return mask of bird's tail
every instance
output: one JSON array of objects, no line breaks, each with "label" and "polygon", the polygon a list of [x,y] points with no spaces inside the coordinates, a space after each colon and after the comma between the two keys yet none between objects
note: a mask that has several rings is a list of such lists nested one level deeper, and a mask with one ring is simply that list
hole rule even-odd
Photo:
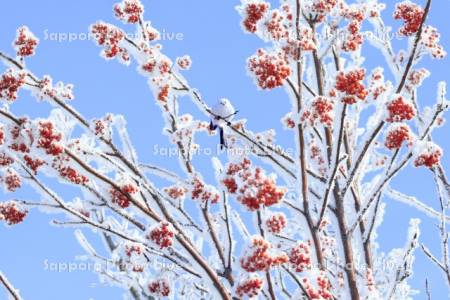
[{"label": "bird's tail", "polygon": [[226,147],[224,135],[224,131],[222,127],[219,128],[220,142],[220,146],[221,150],[222,150]]}]

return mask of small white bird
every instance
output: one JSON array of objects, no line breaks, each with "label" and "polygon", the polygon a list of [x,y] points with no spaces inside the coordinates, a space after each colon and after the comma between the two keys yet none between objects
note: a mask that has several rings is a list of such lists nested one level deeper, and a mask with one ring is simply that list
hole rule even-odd
[{"label": "small white bird", "polygon": [[222,150],[226,145],[224,137],[224,126],[230,122],[238,111],[236,111],[228,99],[222,98],[217,104],[212,107],[211,112],[213,116],[210,123],[210,130],[215,130],[219,127],[220,140],[220,144]]}]

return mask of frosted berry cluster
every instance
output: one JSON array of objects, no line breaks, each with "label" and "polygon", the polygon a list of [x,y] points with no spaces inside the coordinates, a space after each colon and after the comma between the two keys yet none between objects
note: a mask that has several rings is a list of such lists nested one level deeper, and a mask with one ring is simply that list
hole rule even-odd
[{"label": "frosted berry cluster", "polygon": [[185,187],[177,185],[173,185],[164,189],[165,193],[172,199],[176,200],[180,200],[184,199],[188,190]]},{"label": "frosted berry cluster", "polygon": [[420,86],[427,77],[429,77],[430,73],[427,69],[423,68],[419,69],[417,69],[413,70],[409,73],[405,87],[410,94],[414,89]]},{"label": "frosted berry cluster", "polygon": [[246,296],[250,298],[257,296],[261,291],[263,287],[263,281],[258,275],[254,274],[252,274],[252,276],[240,282],[236,288],[236,293],[239,297],[243,297]]},{"label": "frosted berry cluster", "polygon": [[31,56],[35,54],[35,50],[38,44],[38,40],[30,30],[25,26],[21,26],[23,27],[18,28],[16,38],[13,44],[14,47],[17,52],[17,56],[22,57]]},{"label": "frosted berry cluster", "polygon": [[25,83],[25,79],[26,75],[24,72],[16,71],[12,69],[8,69],[0,78],[0,99],[5,99],[9,101],[13,101],[17,99],[17,94],[19,90]]},{"label": "frosted berry cluster", "polygon": [[370,82],[368,90],[368,93],[372,96],[373,100],[376,100],[388,90],[388,88],[387,84],[384,79],[384,75],[383,70],[382,68],[378,68],[374,69],[371,75]]},{"label": "frosted berry cluster", "polygon": [[116,4],[114,7],[115,16],[119,19],[123,21],[125,23],[135,23],[139,22],[141,15],[144,11],[144,9],[142,5],[139,0],[125,0],[120,3]]},{"label": "frosted berry cluster", "polygon": [[311,255],[311,251],[309,245],[301,241],[298,245],[291,249],[291,250],[289,254],[289,260],[292,266],[296,272],[302,272],[312,267]]},{"label": "frosted berry cluster", "polygon": [[159,279],[152,281],[148,284],[149,293],[157,297],[166,297],[170,295],[170,288],[169,281],[166,279]]},{"label": "frosted berry cluster", "polygon": [[110,59],[117,57],[124,63],[129,63],[130,59],[127,49],[121,46],[121,42],[125,39],[125,34],[119,29],[110,24],[99,22],[91,26],[91,32],[94,38],[99,46],[103,46],[102,54],[105,58]]},{"label": "frosted berry cluster", "polygon": [[342,99],[343,103],[352,104],[356,103],[357,99],[364,100],[368,94],[368,92],[362,82],[365,78],[365,69],[356,69],[346,73],[342,71],[338,73],[336,80],[336,89],[341,92],[345,93],[345,95]]},{"label": "frosted berry cluster", "polygon": [[166,222],[159,222],[161,223],[157,224],[151,228],[150,229],[147,238],[152,241],[162,249],[172,246],[174,237],[175,235],[175,231],[173,227],[170,223]]},{"label": "frosted berry cluster", "polygon": [[411,120],[416,114],[414,106],[411,102],[401,95],[396,94],[386,105],[387,113],[388,115],[386,119],[387,122],[401,122]]},{"label": "frosted berry cluster", "polygon": [[256,210],[261,208],[261,206],[270,206],[279,203],[282,199],[286,191],[276,185],[275,178],[271,176],[267,176],[261,168],[257,167],[252,167],[251,161],[245,157],[242,162],[234,163],[230,163],[227,168],[226,174],[222,182],[229,193],[236,195],[238,201],[248,208],[250,210]]},{"label": "frosted berry cluster", "polygon": [[267,218],[265,223],[267,228],[269,232],[274,233],[279,233],[286,227],[287,223],[286,216],[282,213],[275,213],[277,214],[273,214]]},{"label": "frosted berry cluster", "polygon": [[131,264],[131,270],[135,272],[139,272],[139,273],[144,271],[145,262],[146,262],[144,255],[145,249],[143,245],[136,243],[130,242],[126,242],[123,248],[123,253],[127,263]]},{"label": "frosted berry cluster", "polygon": [[215,204],[219,201],[220,197],[219,193],[218,192],[213,186],[205,184],[200,178],[197,177],[193,179],[191,186],[191,198],[194,200],[199,200],[204,203],[207,202],[214,204]]},{"label": "frosted berry cluster", "polygon": [[426,167],[431,168],[438,164],[439,164],[442,154],[442,150],[439,146],[432,142],[420,142],[415,146],[413,154],[414,154],[414,166],[418,167],[422,166]]},{"label": "frosted berry cluster", "polygon": [[316,125],[318,121],[325,126],[332,126],[334,119],[334,102],[330,99],[326,97],[322,96],[318,96],[313,99],[310,108],[310,110],[306,110],[302,115],[301,121],[305,121],[308,120],[312,125]]},{"label": "frosted berry cluster", "polygon": [[269,270],[269,268],[286,263],[289,259],[286,254],[282,253],[273,253],[272,249],[272,245],[262,237],[258,236],[253,236],[251,245],[245,251],[243,256],[240,260],[241,267],[248,272],[252,272],[265,271]]},{"label": "frosted berry cluster", "polygon": [[323,300],[334,299],[333,295],[331,293],[331,285],[330,281],[326,278],[325,274],[321,273],[316,277],[317,287],[316,287],[311,283],[309,279],[305,277],[305,278],[302,279],[302,286],[303,284],[305,290],[309,297],[309,299],[316,300]]},{"label": "frosted berry cluster", "polygon": [[399,149],[404,143],[411,144],[413,137],[408,125],[404,124],[392,124],[388,130],[386,137],[385,144],[386,148],[391,149],[389,150],[395,149]]},{"label": "frosted berry cluster", "polygon": [[249,71],[254,75],[257,85],[262,89],[271,89],[282,86],[291,73],[291,68],[287,62],[283,53],[277,52],[270,53],[263,49],[258,49],[256,54],[250,57],[247,62]]},{"label": "frosted berry cluster", "polygon": [[27,211],[22,209],[14,202],[10,201],[11,202],[4,202],[0,203],[0,221],[2,220],[6,222],[8,225],[15,225],[21,223],[25,218],[28,212]]},{"label": "frosted berry cluster", "polygon": [[185,56],[179,57],[176,61],[179,68],[183,70],[189,70],[192,64],[192,60],[191,60],[190,56],[186,55]]},{"label": "frosted berry cluster", "polygon": [[242,27],[243,25],[244,30],[250,33],[255,33],[257,30],[257,25],[259,21],[263,19],[265,15],[268,11],[270,7],[269,3],[259,0],[248,0],[243,2],[241,9],[241,13],[243,16]]},{"label": "frosted berry cluster", "polygon": [[399,34],[405,36],[409,36],[413,35],[418,31],[422,21],[424,10],[419,6],[409,1],[405,1],[397,4],[393,15],[394,19],[399,20],[403,20],[404,24],[399,30]]},{"label": "frosted berry cluster", "polygon": [[135,194],[138,192],[138,188],[133,184],[128,184],[121,185],[120,190],[113,188],[110,190],[110,194],[112,202],[116,204],[122,208],[126,208],[130,206],[130,201],[129,199],[130,195]]},{"label": "frosted berry cluster", "polygon": [[435,28],[431,26],[426,26],[423,31],[422,37],[421,39],[421,43],[428,51],[431,55],[433,58],[440,59],[444,58],[447,54],[442,45],[439,44],[440,40],[440,35],[436,28]]}]

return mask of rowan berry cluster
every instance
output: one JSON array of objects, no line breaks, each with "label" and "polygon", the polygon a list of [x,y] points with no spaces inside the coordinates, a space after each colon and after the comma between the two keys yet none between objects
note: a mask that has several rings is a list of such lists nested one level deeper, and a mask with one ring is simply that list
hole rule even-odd
[{"label": "rowan berry cluster", "polygon": [[8,225],[15,225],[21,223],[25,218],[28,212],[27,211],[22,209],[14,202],[10,201],[11,202],[4,202],[0,203],[0,221],[2,220],[6,222]]},{"label": "rowan berry cluster", "polygon": [[193,179],[191,187],[191,198],[194,200],[199,200],[204,203],[208,202],[214,204],[215,204],[219,201],[220,197],[220,196],[216,189],[212,186],[206,184],[199,178],[197,177]]},{"label": "rowan berry cluster", "polygon": [[400,149],[404,142],[410,144],[412,141],[413,137],[408,125],[404,124],[392,124],[387,133],[385,143],[386,148],[391,149],[389,150],[396,149]]},{"label": "rowan berry cluster", "polygon": [[265,223],[267,228],[269,232],[274,233],[279,233],[286,227],[287,223],[286,216],[282,213],[275,213],[277,214],[273,214],[267,218]]},{"label": "rowan berry cluster", "polygon": [[125,23],[135,23],[139,22],[140,18],[140,17],[144,11],[144,9],[142,5],[139,0],[125,0],[120,3],[119,3],[114,6],[114,11],[115,15],[118,19],[123,21]]},{"label": "rowan berry cluster", "polygon": [[167,279],[158,279],[149,283],[148,286],[149,292],[153,295],[159,297],[166,297],[170,295],[170,287],[169,283]]},{"label": "rowan berry cluster", "polygon": [[291,73],[291,68],[286,59],[283,53],[279,52],[270,53],[263,49],[258,49],[256,54],[249,58],[247,64],[250,72],[254,74],[256,81],[257,85],[262,89],[271,89],[282,86]]},{"label": "rowan berry cluster", "polygon": [[244,280],[239,283],[236,289],[236,293],[239,297],[243,297],[246,296],[249,298],[257,296],[261,291],[263,286],[263,281],[259,276],[255,275],[252,276]]},{"label": "rowan berry cluster", "polygon": [[345,93],[345,95],[342,99],[343,103],[352,104],[356,103],[357,99],[364,100],[368,94],[368,93],[365,87],[362,83],[365,77],[365,69],[356,69],[346,73],[342,71],[338,73],[336,80],[336,89],[341,92]]},{"label": "rowan berry cluster", "polygon": [[424,10],[419,6],[409,1],[406,1],[396,4],[396,8],[393,15],[394,19],[399,20],[403,20],[404,24],[399,30],[399,34],[406,36],[410,36],[414,34],[418,31],[422,21]]},{"label": "rowan berry cluster", "polygon": [[393,123],[396,122],[401,122],[411,120],[416,114],[414,106],[411,102],[401,95],[396,94],[386,105],[387,113],[388,115],[385,121]]},{"label": "rowan berry cluster", "polygon": [[17,99],[17,94],[19,90],[25,83],[25,79],[26,75],[24,72],[17,71],[11,70],[13,69],[9,69],[0,77],[0,98],[5,99],[9,101],[13,101]]},{"label": "rowan berry cluster", "polygon": [[286,190],[277,186],[274,177],[268,176],[265,173],[261,168],[257,167],[256,168],[252,167],[250,159],[244,158],[242,162],[234,163],[230,163],[227,168],[226,174],[222,182],[229,193],[236,195],[238,201],[248,208],[251,211],[260,209],[263,206],[270,206],[279,203],[283,198]]},{"label": "rowan berry cluster", "polygon": [[308,120],[313,126],[317,124],[317,121],[326,126],[332,126],[334,119],[334,102],[330,99],[326,97],[322,96],[318,96],[313,99],[310,108],[310,110],[306,110],[302,115],[301,120],[304,121]]},{"label": "rowan berry cluster", "polygon": [[17,56],[22,57],[31,56],[35,54],[35,50],[38,44],[38,40],[33,34],[26,26],[23,26],[19,28],[18,27],[16,39],[13,43],[14,47],[17,52]]},{"label": "rowan berry cluster", "polygon": [[112,25],[103,22],[99,22],[91,26],[91,32],[96,41],[98,45],[104,47],[102,54],[105,58],[110,59],[115,57],[119,57],[123,62],[128,63],[130,59],[128,51],[120,45],[125,38],[125,34],[120,30]]},{"label": "rowan berry cluster", "polygon": [[257,25],[259,21],[263,19],[265,14],[269,10],[270,6],[268,2],[257,0],[249,0],[244,4],[243,11],[243,19],[242,23],[243,27],[247,32],[254,33],[257,31]]},{"label": "rowan berry cluster", "polygon": [[157,224],[150,229],[146,239],[148,239],[152,241],[162,249],[165,248],[172,246],[173,242],[173,239],[175,235],[175,231],[173,227],[170,223],[166,222],[159,222],[161,223]]},{"label": "rowan berry cluster", "polygon": [[439,163],[442,155],[442,150],[439,146],[432,142],[422,142],[417,144],[414,150],[414,166],[418,167],[423,166],[431,168]]},{"label": "rowan berry cluster", "polygon": [[261,236],[253,236],[251,244],[245,252],[243,256],[240,260],[240,264],[242,268],[248,272],[268,271],[271,267],[286,263],[290,260],[287,255],[283,253],[271,253],[272,245]]},{"label": "rowan berry cluster", "polygon": [[311,255],[311,251],[309,246],[307,243],[301,242],[297,245],[297,246],[293,247],[289,255],[289,260],[293,267],[296,272],[302,272],[312,267]]},{"label": "rowan berry cluster", "polygon": [[129,207],[130,203],[129,199],[130,195],[135,194],[139,191],[137,187],[133,184],[128,183],[121,186],[119,190],[115,188],[110,189],[110,194],[112,202],[118,205],[123,208],[125,208]]}]

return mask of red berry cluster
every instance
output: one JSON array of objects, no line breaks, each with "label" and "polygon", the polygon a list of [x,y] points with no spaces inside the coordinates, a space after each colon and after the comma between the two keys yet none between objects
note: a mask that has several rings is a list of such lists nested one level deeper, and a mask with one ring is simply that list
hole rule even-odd
[{"label": "red berry cluster", "polygon": [[282,199],[286,191],[276,185],[274,178],[266,176],[264,171],[259,168],[252,168],[250,160],[245,157],[242,162],[229,164],[225,177],[222,181],[229,193],[237,195],[237,200],[247,207],[250,210],[256,210],[263,206],[270,206],[279,203]]},{"label": "red berry cluster", "polygon": [[289,30],[288,32],[287,27],[285,24],[285,18],[284,16],[279,10],[275,9],[276,10],[272,10],[268,19],[264,24],[265,27],[268,35],[272,40],[277,41],[284,39],[287,39],[289,36]]},{"label": "red berry cluster", "polygon": [[170,86],[167,84],[160,87],[157,97],[158,100],[164,103],[166,103],[169,97]]},{"label": "red berry cluster", "polygon": [[415,116],[416,112],[414,107],[412,103],[404,98],[403,96],[399,95],[395,95],[393,99],[388,102],[386,106],[388,115],[386,121],[391,123],[395,122],[399,122],[411,120]]},{"label": "red berry cluster", "polygon": [[319,15],[319,20],[322,20],[325,16],[331,12],[333,8],[337,5],[338,1],[339,0],[314,0],[312,6],[312,10]]},{"label": "red berry cluster", "polygon": [[155,226],[151,229],[150,230],[147,236],[147,238],[151,240],[162,249],[165,248],[172,246],[173,242],[173,239],[175,235],[175,231],[172,225],[167,222],[161,222]]},{"label": "red berry cluster", "polygon": [[424,29],[421,41],[421,44],[430,51],[431,54],[433,58],[441,59],[445,57],[446,56],[446,52],[442,46],[438,44],[440,40],[440,35],[437,30],[437,29],[431,26],[426,26]]},{"label": "red berry cluster", "polygon": [[182,199],[185,197],[187,190],[185,187],[175,185],[164,189],[165,193],[172,199],[177,200]]},{"label": "red berry cluster", "polygon": [[144,253],[142,252],[144,251],[142,246],[138,244],[126,244],[125,247],[125,254],[129,257],[136,254],[136,255],[140,255]]},{"label": "red berry cluster", "polygon": [[360,48],[364,41],[363,35],[360,33],[361,25],[362,25],[360,21],[356,20],[353,20],[348,24],[347,29],[347,34],[342,46],[342,49],[347,52],[351,52],[360,49]]},{"label": "red berry cluster", "polygon": [[374,100],[377,100],[380,95],[381,95],[388,90],[387,89],[384,79],[383,69],[381,68],[376,68],[372,73],[369,88],[369,92],[372,96]]},{"label": "red berry cluster", "polygon": [[59,159],[54,161],[52,165],[56,170],[58,170],[60,176],[66,179],[71,182],[71,183],[76,184],[84,185],[89,182],[89,178],[84,175],[81,174],[75,169],[70,166],[64,164],[65,161],[66,163],[69,159],[60,157],[62,158]]},{"label": "red berry cluster", "polygon": [[346,73],[342,72],[342,71],[338,73],[336,80],[336,89],[346,94],[346,96],[342,99],[343,103],[352,104],[356,103],[357,99],[364,100],[368,94],[368,93],[364,86],[361,82],[365,79],[365,69],[356,69]]},{"label": "red berry cluster", "polygon": [[388,149],[392,150],[393,149],[397,149],[401,148],[401,147],[404,142],[411,143],[412,139],[412,135],[408,125],[404,124],[396,125],[396,124],[390,128],[386,136],[385,145]]},{"label": "red berry cluster", "polygon": [[2,152],[1,154],[0,152],[0,166],[4,166],[3,167],[11,165],[14,161],[14,159],[6,154],[7,153]]},{"label": "red berry cluster", "polygon": [[51,155],[56,156],[60,155],[64,151],[63,147],[59,143],[63,136],[59,133],[55,132],[55,129],[53,123],[49,121],[43,121],[39,123],[39,131],[38,148],[43,148],[47,154]]},{"label": "red berry cluster", "polygon": [[287,221],[285,215],[281,213],[277,213],[270,216],[266,221],[266,226],[269,232],[274,233],[279,233],[286,227]]},{"label": "red berry cluster", "polygon": [[325,174],[327,169],[327,168],[325,165],[325,160],[323,154],[322,156],[322,151],[320,147],[313,141],[311,141],[309,145],[310,155],[309,157],[317,163],[319,167],[319,170],[321,174]]},{"label": "red berry cluster", "polygon": [[186,55],[185,56],[177,58],[176,62],[177,62],[178,67],[183,70],[188,70],[191,66],[192,62],[190,56]]},{"label": "red berry cluster", "polygon": [[315,125],[317,121],[327,126],[331,126],[333,124],[334,116],[333,109],[334,111],[334,102],[328,98],[323,96],[318,96],[311,102],[311,109],[304,112],[301,119],[302,121],[309,120],[312,125]]},{"label": "red berry cluster", "polygon": [[105,23],[100,22],[92,25],[91,32],[98,45],[104,47],[103,54],[106,58],[111,59],[119,55],[119,56],[123,61],[128,62],[130,58],[127,50],[119,45],[124,39],[124,33],[120,30],[113,26]]},{"label": "red berry cluster", "polygon": [[209,202],[213,204],[215,204],[219,202],[220,196],[218,192],[211,186],[205,184],[200,178],[196,177],[197,178],[194,178],[191,184],[192,185],[191,192],[191,198],[194,200],[199,200],[202,202]]},{"label": "red berry cluster", "polygon": [[252,243],[243,256],[240,260],[241,267],[248,272],[266,271],[270,268],[274,266],[280,265],[288,262],[290,260],[285,253],[275,254],[271,253],[272,245],[262,237],[256,236],[252,238]]},{"label": "red berry cluster", "polygon": [[409,1],[403,1],[405,2],[398,3],[395,10],[393,15],[394,19],[399,20],[403,20],[404,22],[403,26],[399,30],[399,34],[406,36],[410,36],[416,33],[419,29],[423,17],[424,11],[421,7],[416,4],[412,3]]},{"label": "red berry cluster", "polygon": [[127,208],[130,204],[129,195],[134,194],[138,192],[138,188],[135,185],[131,184],[125,184],[120,187],[120,190],[113,188],[110,191],[112,202],[118,205],[123,208]]},{"label": "red berry cluster", "polygon": [[170,288],[169,283],[166,279],[158,279],[149,283],[148,288],[150,293],[158,297],[165,297],[169,296],[170,292]]},{"label": "red berry cluster", "polygon": [[282,86],[284,82],[289,76],[291,73],[291,69],[287,61],[284,54],[280,53],[269,53],[262,49],[258,49],[256,55],[251,56],[248,60],[248,65],[249,71],[255,75],[258,86],[263,89],[271,89]]},{"label": "red berry cluster", "polygon": [[[144,249],[142,245],[134,243],[127,243],[124,248],[124,251],[127,258],[132,264],[132,270],[135,272],[143,272],[144,268],[143,264],[139,263],[140,260],[143,256],[144,252]],[[138,263],[134,263],[137,261]]]},{"label": "red berry cluster", "polygon": [[155,59],[151,58],[145,63],[141,66],[141,67],[144,71],[149,73],[153,73],[157,64],[157,61]]},{"label": "red berry cluster", "polygon": [[311,51],[316,50],[316,44],[314,40],[314,36],[312,30],[309,28],[304,26],[300,26],[300,39],[294,39],[288,38],[285,42],[281,47],[284,53],[286,61],[287,60],[291,59],[297,62],[300,58],[300,53],[299,49],[302,51]]},{"label": "red berry cluster", "polygon": [[6,202],[0,203],[0,220],[4,220],[8,225],[15,225],[21,223],[27,215],[28,211],[20,209],[15,202],[9,201],[11,202]]},{"label": "red berry cluster", "polygon": [[291,249],[291,251],[289,255],[289,260],[296,272],[302,272],[306,270],[306,269],[310,269],[312,265],[311,258],[311,253],[309,245],[301,241],[298,245]]},{"label": "red berry cluster", "polygon": [[262,280],[259,276],[255,275],[255,276],[247,278],[239,283],[236,289],[236,293],[239,297],[243,297],[246,296],[250,298],[258,295],[262,289],[263,285],[263,281]]},{"label": "red berry cluster", "polygon": [[124,22],[131,23],[137,23],[140,19],[141,14],[143,13],[144,9],[142,5],[139,0],[125,0],[120,3],[116,4],[114,7],[115,16]]},{"label": "red berry cluster", "polygon": [[431,142],[425,142],[427,143],[419,144],[417,145],[415,151],[415,156],[414,163],[415,167],[425,166],[426,167],[431,168],[435,166],[435,165],[439,163],[442,155],[442,149],[437,145]]},{"label": "red berry cluster", "polygon": [[9,68],[0,78],[0,97],[10,101],[13,101],[17,99],[17,94],[19,89],[25,84],[25,80],[26,74],[22,72],[17,72]]},{"label": "red berry cluster", "polygon": [[35,174],[37,174],[38,168],[45,164],[46,164],[45,161],[38,158],[33,159],[31,156],[27,155],[25,155],[24,158],[24,160],[26,164],[34,173]]},{"label": "red berry cluster", "polygon": [[296,123],[292,117],[292,113],[289,113],[285,115],[281,121],[285,128],[287,129],[291,129],[295,128],[296,124]]},{"label": "red berry cluster", "polygon": [[13,43],[17,52],[17,56],[23,57],[28,56],[34,55],[38,42],[38,40],[33,34],[26,26],[21,26],[23,27],[18,28],[17,33],[16,39],[15,39],[14,43]]},{"label": "red berry cluster", "polygon": [[407,78],[407,83],[405,87],[410,93],[411,93],[413,89],[420,86],[426,77],[427,78],[430,74],[430,73],[427,69],[423,68],[420,69],[412,70],[409,74]]},{"label": "red berry cluster", "polygon": [[256,0],[252,0],[248,2],[244,8],[244,18],[243,23],[242,23],[245,30],[251,33],[255,33],[257,30],[257,23],[262,19],[269,8],[269,4],[268,3]]},{"label": "red berry cluster", "polygon": [[8,191],[13,192],[20,188],[22,185],[21,177],[14,171],[10,170],[8,170],[6,175],[4,179],[5,186]]},{"label": "red berry cluster", "polygon": [[330,291],[331,287],[331,284],[324,274],[319,274],[316,279],[317,284],[318,286],[317,288],[313,286],[311,282],[306,277],[302,279],[302,283],[306,292],[308,295],[309,299],[314,300],[325,300],[332,299],[334,298]]}]

